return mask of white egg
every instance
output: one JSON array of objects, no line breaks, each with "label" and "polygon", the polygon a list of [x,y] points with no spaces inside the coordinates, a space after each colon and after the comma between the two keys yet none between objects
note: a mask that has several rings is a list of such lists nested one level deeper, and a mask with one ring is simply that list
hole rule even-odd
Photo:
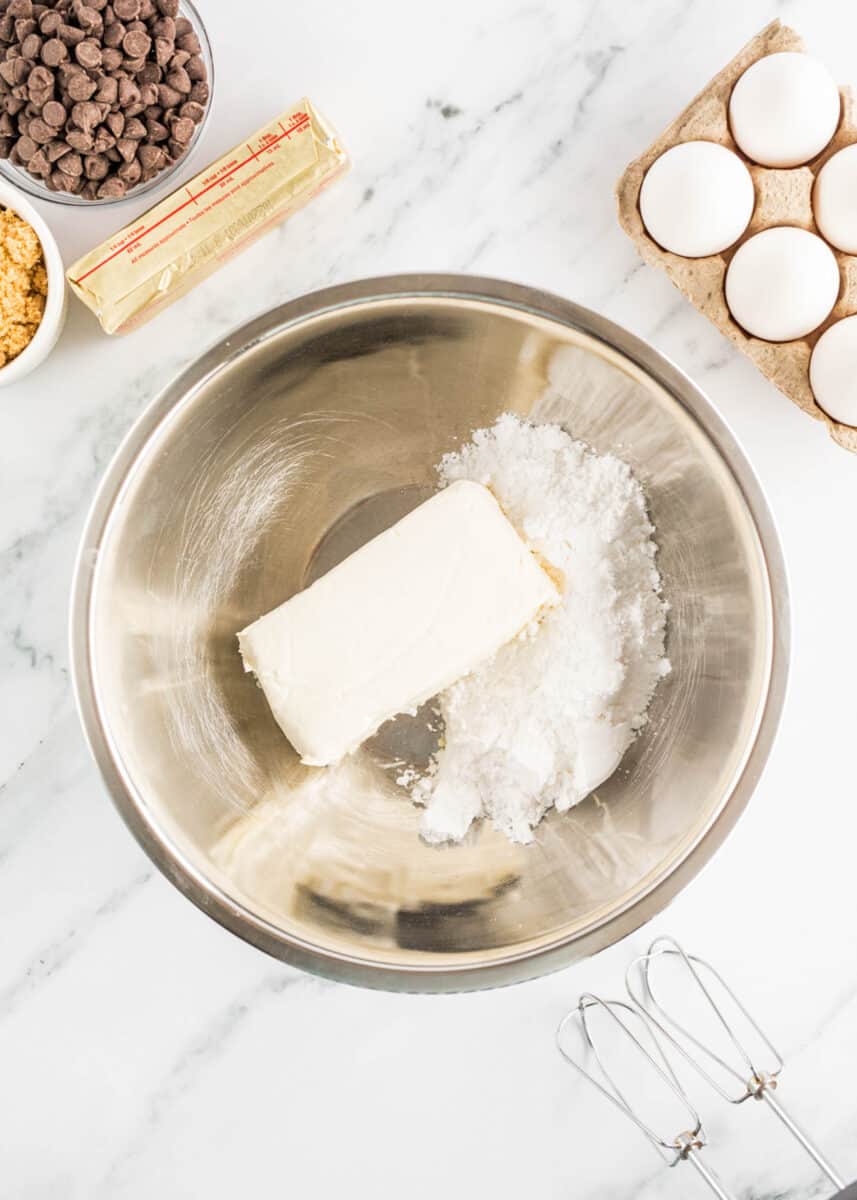
[{"label": "white egg", "polygon": [[839,268],[834,254],[821,238],[802,229],[789,227],[774,227],[754,235],[738,248],[728,267],[725,282],[726,301],[734,319],[752,336],[772,342],[790,341],[807,335],[825,320],[836,302],[840,284]]},{"label": "white egg", "polygon": [[831,157],[825,164],[817,176],[813,194],[813,202],[816,221],[823,236],[838,249],[848,254],[857,254],[857,145],[850,145]]},{"label": "white egg", "polygon": [[832,418],[846,425],[857,426],[857,316],[851,316],[837,322],[824,332],[815,346],[810,363],[810,383],[817,402]]},{"label": "white egg", "polygon": [[693,141],[670,148],[654,162],[644,177],[639,200],[642,219],[650,236],[665,249],[681,256],[695,258],[718,253],[734,243],[744,232],[752,215],[755,199],[753,181],[743,161],[731,151],[713,142]]},{"label": "white egg", "polygon": [[841,103],[837,85],[823,64],[803,53],[783,52],[764,57],[749,67],[735,84],[729,101],[729,117],[733,136],[740,149],[754,162],[770,167],[789,168],[808,162],[821,152],[834,135],[840,119]]}]

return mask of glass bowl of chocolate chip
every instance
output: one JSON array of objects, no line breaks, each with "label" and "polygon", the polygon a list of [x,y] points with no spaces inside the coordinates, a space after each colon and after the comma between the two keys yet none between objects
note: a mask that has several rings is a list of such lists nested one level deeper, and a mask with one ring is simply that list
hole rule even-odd
[{"label": "glass bowl of chocolate chip", "polygon": [[71,205],[109,204],[141,195],[165,182],[196,148],[210,112],[214,65],[208,36],[197,9],[187,0],[0,0],[0,174],[35,197]]}]

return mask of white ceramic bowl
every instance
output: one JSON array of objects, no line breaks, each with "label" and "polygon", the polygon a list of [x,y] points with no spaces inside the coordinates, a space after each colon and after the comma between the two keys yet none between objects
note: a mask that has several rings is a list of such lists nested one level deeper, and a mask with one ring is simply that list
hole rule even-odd
[{"label": "white ceramic bowl", "polygon": [[57,243],[46,224],[34,207],[16,188],[0,179],[0,207],[11,209],[33,228],[41,242],[47,271],[48,283],[46,307],[40,324],[32,340],[20,354],[0,370],[0,387],[5,387],[20,381],[44,361],[55,346],[64,325],[67,309],[67,293],[63,263]]}]

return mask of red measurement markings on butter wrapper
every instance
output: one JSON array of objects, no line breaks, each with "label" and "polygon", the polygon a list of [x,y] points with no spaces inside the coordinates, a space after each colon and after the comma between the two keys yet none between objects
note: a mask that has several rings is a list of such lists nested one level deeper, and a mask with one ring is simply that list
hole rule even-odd
[{"label": "red measurement markings on butter wrapper", "polygon": [[306,99],[210,165],[173,194],[69,268],[67,276],[74,292],[93,310],[108,334],[128,330],[182,294],[217,266],[222,259],[301,206],[321,188],[347,170],[348,158],[334,131]]}]

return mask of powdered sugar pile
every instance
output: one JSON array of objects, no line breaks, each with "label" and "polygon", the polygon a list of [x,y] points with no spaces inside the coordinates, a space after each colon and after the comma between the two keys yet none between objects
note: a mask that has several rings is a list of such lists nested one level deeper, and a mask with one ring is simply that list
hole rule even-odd
[{"label": "powdered sugar pile", "polygon": [[478,431],[469,445],[443,459],[438,470],[443,484],[467,478],[489,486],[530,548],[562,577],[563,601],[546,615],[537,629],[504,646],[492,659],[445,691],[438,700],[446,734],[427,775],[402,777],[413,798],[426,806],[421,833],[429,842],[460,841],[474,820],[485,815],[514,842],[530,842],[533,828],[552,806],[563,812],[583,799],[615,770],[631,740],[646,721],[646,710],[659,679],[671,669],[664,653],[666,606],[661,596],[655,544],[642,490],[628,466],[613,456],[600,456],[555,425],[530,425],[507,413],[492,428]]}]

